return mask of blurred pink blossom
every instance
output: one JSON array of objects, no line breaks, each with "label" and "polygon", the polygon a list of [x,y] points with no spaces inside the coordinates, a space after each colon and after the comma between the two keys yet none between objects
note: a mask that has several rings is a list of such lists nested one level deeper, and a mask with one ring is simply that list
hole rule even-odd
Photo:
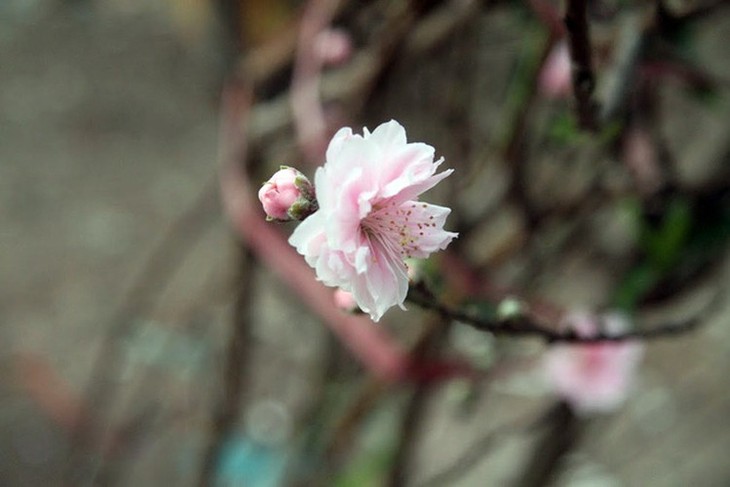
[{"label": "blurred pink blossom", "polygon": [[450,174],[452,169],[435,174],[443,159],[434,162],[434,147],[421,143],[407,143],[405,130],[398,122],[390,121],[379,126],[371,134],[366,128],[363,135],[354,134],[350,128],[339,129],[327,148],[325,165],[317,169],[315,183],[320,209],[300,224],[288,240],[316,271],[318,279],[329,286],[336,286],[352,293],[359,307],[377,322],[392,305],[402,306],[409,288],[405,258],[425,258],[439,249],[445,249],[457,234],[443,229],[450,209],[418,201],[419,195],[433,187]]},{"label": "blurred pink blossom", "polygon": [[300,172],[293,168],[282,166],[260,189],[258,195],[268,219],[280,221],[301,220],[317,209],[314,200],[314,191],[308,179]]},{"label": "blurred pink blossom", "polygon": [[[610,412],[620,407],[627,397],[633,384],[637,368],[643,355],[643,345],[635,340],[625,342],[602,342],[578,345],[574,344],[563,344],[552,346],[545,355],[544,371],[548,382],[557,394],[563,397],[576,412],[584,414],[606,412]],[[597,324],[599,317],[584,313],[573,313],[566,318],[566,322],[581,336],[588,337],[597,332],[599,328]],[[626,318],[617,314],[608,314],[601,317],[605,326],[604,331],[611,333],[619,333],[627,328]]]},{"label": "blurred pink blossom", "polygon": [[563,98],[569,96],[572,90],[571,63],[568,47],[566,41],[561,41],[556,43],[549,55],[540,73],[538,85],[541,93],[549,98]]},{"label": "blurred pink blossom", "polygon": [[316,36],[314,46],[314,52],[320,62],[324,65],[339,65],[344,63],[351,58],[353,51],[352,41],[350,36],[344,29],[330,28],[322,31]]},{"label": "blurred pink blossom", "polygon": [[656,147],[651,134],[645,127],[635,126],[629,128],[625,133],[623,143],[623,158],[626,165],[633,175],[636,183],[642,193],[647,194],[655,192],[660,189],[662,182],[662,170],[660,165]]}]

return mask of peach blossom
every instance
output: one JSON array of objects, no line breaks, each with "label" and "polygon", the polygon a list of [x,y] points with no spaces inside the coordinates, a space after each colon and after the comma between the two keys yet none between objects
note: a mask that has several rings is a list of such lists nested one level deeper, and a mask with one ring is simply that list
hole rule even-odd
[{"label": "peach blossom", "polygon": [[354,134],[350,128],[343,128],[337,132],[327,148],[325,164],[316,170],[315,181],[319,209],[296,228],[289,241],[315,270],[319,280],[329,286],[335,286],[352,293],[359,307],[377,322],[391,306],[402,306],[409,288],[405,258],[425,258],[435,251],[445,248],[458,234],[444,230],[444,224],[451,209],[419,201],[419,196],[451,174],[452,170],[435,173],[443,159],[434,162],[434,147],[421,143],[407,143],[405,130],[398,122],[390,121],[377,127],[372,133],[365,129],[363,135]]}]

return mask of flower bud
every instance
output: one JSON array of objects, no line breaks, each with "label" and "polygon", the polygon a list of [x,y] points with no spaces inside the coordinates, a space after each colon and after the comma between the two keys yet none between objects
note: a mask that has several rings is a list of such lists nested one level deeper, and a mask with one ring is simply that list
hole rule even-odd
[{"label": "flower bud", "polygon": [[313,187],[309,180],[299,170],[282,165],[280,170],[275,173],[260,189],[258,195],[267,216],[267,220],[283,222],[294,220],[303,220],[318,209]]}]

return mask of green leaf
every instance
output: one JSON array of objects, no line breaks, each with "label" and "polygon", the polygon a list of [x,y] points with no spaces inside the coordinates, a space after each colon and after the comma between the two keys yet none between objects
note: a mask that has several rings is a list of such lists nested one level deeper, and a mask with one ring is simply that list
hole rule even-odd
[{"label": "green leaf", "polygon": [[647,223],[643,229],[643,247],[651,264],[660,271],[668,271],[681,257],[682,251],[688,239],[692,225],[692,212],[689,204],[684,198],[677,198],[669,203],[660,227],[654,231]]},{"label": "green leaf", "polygon": [[583,135],[578,126],[575,117],[567,111],[564,111],[554,118],[547,132],[548,138],[553,142],[563,145],[568,145],[577,142]]},{"label": "green leaf", "polygon": [[628,312],[632,312],[640,301],[659,281],[661,277],[661,273],[647,261],[630,270],[616,290],[613,302],[614,306],[619,309]]}]

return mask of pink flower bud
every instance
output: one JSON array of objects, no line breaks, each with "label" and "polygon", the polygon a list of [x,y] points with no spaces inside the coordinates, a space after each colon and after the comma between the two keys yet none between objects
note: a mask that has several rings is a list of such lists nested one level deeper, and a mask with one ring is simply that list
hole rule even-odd
[{"label": "pink flower bud", "polygon": [[349,312],[353,312],[359,310],[359,308],[352,293],[345,291],[341,289],[336,289],[333,296],[334,302],[337,307],[345,311]]},{"label": "pink flower bud", "polygon": [[283,166],[260,189],[258,195],[268,219],[282,222],[294,220],[302,220],[318,209],[314,194],[314,189],[309,180],[300,172],[293,168]]},{"label": "pink flower bud", "polygon": [[314,47],[316,55],[324,65],[339,65],[349,60],[352,55],[353,48],[351,39],[348,33],[341,29],[328,29],[319,33],[316,38]]}]

